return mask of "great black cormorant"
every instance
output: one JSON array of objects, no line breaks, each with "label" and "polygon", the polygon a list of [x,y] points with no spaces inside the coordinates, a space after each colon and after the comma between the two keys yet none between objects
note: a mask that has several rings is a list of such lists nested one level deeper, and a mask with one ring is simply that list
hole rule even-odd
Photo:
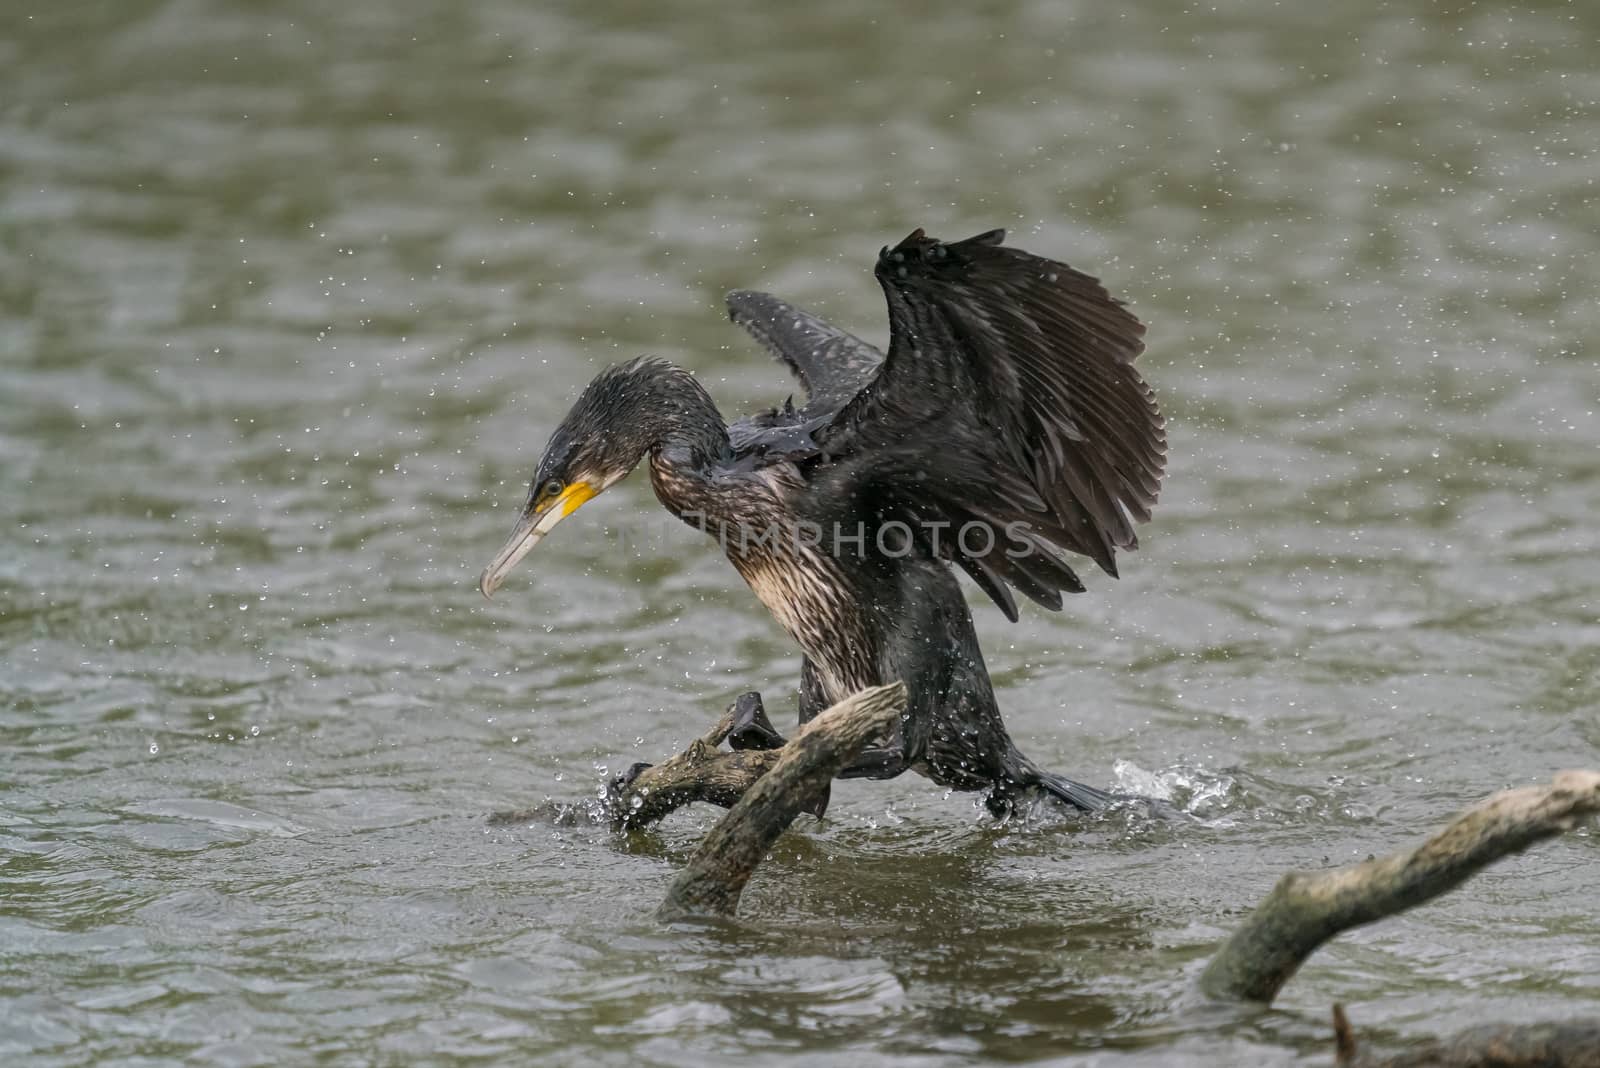
[{"label": "great black cormorant", "polygon": [[[1041,770],[1018,751],[1001,720],[965,599],[949,564],[959,565],[1014,622],[1014,589],[1053,611],[1084,585],[1051,546],[1085,555],[1115,577],[1115,550],[1135,548],[1134,522],[1148,520],[1159,491],[1166,451],[1164,423],[1153,393],[1131,364],[1143,349],[1144,326],[1091,276],[1004,244],[1001,229],[949,244],[917,231],[878,257],[875,274],[887,298],[890,329],[888,354],[810,314],[764,293],[737,291],[727,297],[730,315],[797,375],[809,398],[728,425],[695,375],[659,358],[640,358],[606,370],[591,382],[550,438],[515,530],[480,577],[485,597],[556,524],[648,458],[654,492],[668,510],[715,537],[748,585],[802,650],[800,722],[863,687],[904,680],[909,701],[898,730],[842,772],[844,776],[889,778],[911,769],[955,790],[988,790],[991,810],[1008,812],[1019,790],[1036,786],[1081,809],[1102,808],[1108,794]],[[783,744],[756,700],[746,702],[734,744],[755,747]]]}]

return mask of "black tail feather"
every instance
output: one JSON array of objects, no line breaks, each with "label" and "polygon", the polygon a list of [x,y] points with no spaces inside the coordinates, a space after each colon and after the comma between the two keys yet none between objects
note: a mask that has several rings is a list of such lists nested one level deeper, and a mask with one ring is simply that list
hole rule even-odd
[{"label": "black tail feather", "polygon": [[1097,812],[1109,807],[1116,799],[1112,794],[1051,773],[1038,771],[1036,785],[1061,802],[1086,812]]}]

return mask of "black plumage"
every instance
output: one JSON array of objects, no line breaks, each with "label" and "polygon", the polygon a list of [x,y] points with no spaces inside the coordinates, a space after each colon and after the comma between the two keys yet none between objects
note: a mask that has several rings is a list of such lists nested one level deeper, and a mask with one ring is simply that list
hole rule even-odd
[{"label": "black plumage", "polygon": [[[1137,547],[1133,524],[1149,519],[1165,469],[1165,430],[1153,393],[1131,364],[1143,349],[1144,326],[1094,279],[1060,263],[1005,246],[1001,230],[948,244],[916,232],[880,254],[875,272],[889,304],[890,342],[887,353],[776,297],[744,290],[728,295],[729,314],[797,375],[808,396],[729,426],[694,376],[662,360],[643,358],[606,370],[590,384],[550,439],[517,529],[480,581],[486,596],[555,523],[648,457],[655,494],[670,511],[715,537],[746,582],[803,650],[800,720],[862,687],[903,679],[910,693],[900,730],[845,773],[887,778],[910,768],[958,789],[990,789],[995,809],[1007,807],[1018,789],[1036,785],[1079,807],[1098,807],[1107,795],[1040,770],[1017,751],[1001,721],[965,600],[948,564],[960,566],[1012,620],[1018,618],[1013,590],[1053,610],[1084,585],[1052,547],[1083,554],[1114,576],[1116,550]],[[735,739],[745,745],[780,744],[757,705]]]}]

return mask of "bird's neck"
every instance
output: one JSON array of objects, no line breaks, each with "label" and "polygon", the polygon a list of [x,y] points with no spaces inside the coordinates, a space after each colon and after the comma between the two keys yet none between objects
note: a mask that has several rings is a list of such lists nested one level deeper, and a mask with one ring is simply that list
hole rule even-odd
[{"label": "bird's neck", "polygon": [[635,413],[644,423],[652,486],[660,502],[682,520],[703,529],[708,515],[720,512],[710,473],[732,453],[726,424],[714,403],[697,380],[684,371],[656,392],[647,411]]},{"label": "bird's neck", "polygon": [[683,371],[664,380],[660,390],[651,400],[649,409],[634,414],[648,427],[649,452],[655,456],[665,451],[688,454],[696,464],[706,464],[726,456],[730,449],[727,425],[712,399],[696,378]]}]

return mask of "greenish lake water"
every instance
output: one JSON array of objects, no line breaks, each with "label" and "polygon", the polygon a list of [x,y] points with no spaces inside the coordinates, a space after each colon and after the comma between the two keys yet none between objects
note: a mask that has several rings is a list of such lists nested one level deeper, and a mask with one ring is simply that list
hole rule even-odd
[{"label": "greenish lake water", "polygon": [[[1330,1063],[1327,1007],[1343,1000],[1359,1026],[1397,1037],[1600,1011],[1600,842],[1584,831],[1502,864],[1447,900],[1337,940],[1259,1016],[1195,1015],[1179,1003],[1208,951],[1283,871],[1387,852],[1493,790],[1600,763],[1600,374],[1600,5],[1231,3],[712,4],[12,0],[0,15],[0,1055],[13,1065],[476,1063],[927,1066],[1026,1061],[1113,1066]],[[827,822],[801,819],[755,876],[736,927],[661,928],[650,913],[717,810],[683,811],[653,834],[484,823],[488,811],[592,794],[605,772],[663,756],[700,734],[734,693],[757,687],[786,724],[799,656],[708,541],[666,519],[641,474],[569,520],[488,604],[475,576],[505,534],[546,433],[600,365],[650,351],[696,369],[729,413],[779,402],[794,386],[720,312],[726,288],[768,288],[881,340],[875,250],[918,226],[951,238],[1005,225],[1017,244],[1097,273],[1151,325],[1143,368],[1169,412],[1172,456],[1164,500],[1116,582],[1096,573],[1063,613],[978,611],[982,639],[1012,733],[1041,764],[1091,783],[1169,792],[1203,819],[1180,827],[1120,816],[1086,822],[1041,809],[1010,827],[919,779],[839,784]]]}]

